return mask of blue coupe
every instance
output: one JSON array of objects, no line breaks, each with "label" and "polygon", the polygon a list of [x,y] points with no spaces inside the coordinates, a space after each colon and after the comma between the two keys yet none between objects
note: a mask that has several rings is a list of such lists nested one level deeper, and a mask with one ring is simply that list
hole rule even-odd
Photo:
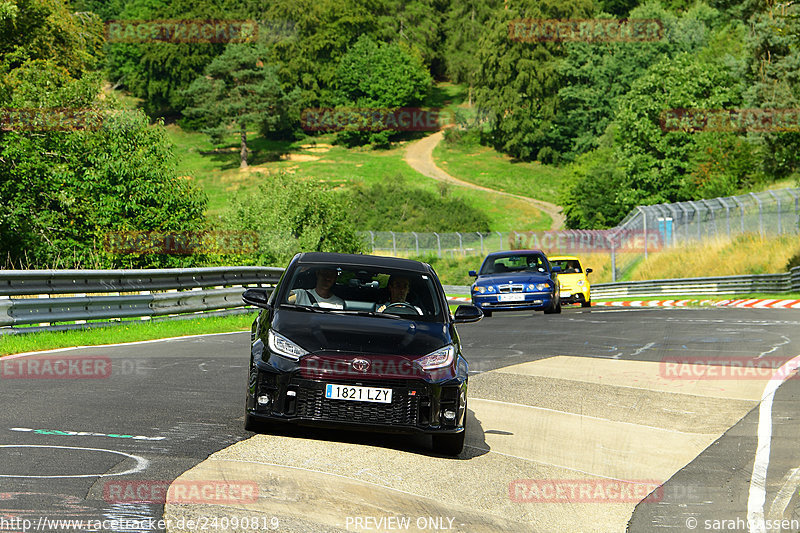
[{"label": "blue coupe", "polygon": [[484,259],[479,273],[470,270],[469,275],[477,278],[471,288],[472,303],[481,309],[486,317],[490,317],[494,311],[541,310],[548,314],[561,312],[560,289],[557,273],[561,270],[556,266],[551,266],[545,254],[538,250],[518,250],[491,253]]}]

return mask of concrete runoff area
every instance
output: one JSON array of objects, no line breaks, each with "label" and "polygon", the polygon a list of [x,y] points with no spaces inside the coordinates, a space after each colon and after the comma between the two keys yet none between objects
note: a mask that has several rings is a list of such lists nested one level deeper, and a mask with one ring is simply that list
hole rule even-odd
[{"label": "concrete runoff area", "polygon": [[[211,480],[248,479],[258,483],[260,497],[253,503],[230,505],[203,505],[166,502],[164,516],[173,521],[211,517],[256,516],[277,517],[283,531],[389,531],[392,523],[407,531],[624,531],[645,486],[650,490],[670,479],[759,404],[767,379],[676,379],[665,376],[660,362],[561,356],[528,362],[471,376],[466,450],[457,458],[435,456],[421,444],[422,437],[364,435],[352,438],[352,432],[329,432],[325,438],[309,438],[301,431],[261,434],[219,451],[178,478]],[[392,516],[409,522],[387,522]],[[622,397],[619,410],[612,402]],[[589,487],[585,493],[575,486]]]}]

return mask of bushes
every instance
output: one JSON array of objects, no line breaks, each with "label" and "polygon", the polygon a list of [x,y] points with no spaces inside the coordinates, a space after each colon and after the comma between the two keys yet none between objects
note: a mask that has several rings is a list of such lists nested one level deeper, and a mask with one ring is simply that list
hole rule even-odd
[{"label": "bushes", "polygon": [[346,193],[354,205],[370,207],[366,209],[359,209],[354,212],[354,226],[361,230],[388,231],[452,232],[459,231],[489,231],[489,220],[485,213],[468,205],[461,199],[449,197],[447,187],[441,188],[438,196],[434,193],[406,185],[401,175],[381,183],[370,185],[357,185]]}]

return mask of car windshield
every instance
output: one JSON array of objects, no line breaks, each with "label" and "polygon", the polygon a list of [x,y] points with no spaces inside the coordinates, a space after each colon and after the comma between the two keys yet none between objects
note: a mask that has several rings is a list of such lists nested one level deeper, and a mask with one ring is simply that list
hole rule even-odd
[{"label": "car windshield", "polygon": [[347,314],[361,314],[389,318],[403,317],[418,320],[441,320],[443,307],[438,296],[433,279],[427,274],[404,270],[346,265],[338,266],[327,264],[302,264],[295,269],[281,298],[281,304],[312,309],[316,311]]},{"label": "car windshield", "polygon": [[548,269],[546,259],[541,254],[509,254],[507,255],[495,255],[487,257],[482,266],[480,273],[482,275],[524,271],[547,272]]},{"label": "car windshield", "polygon": [[550,262],[552,266],[559,266],[561,269],[561,273],[583,273],[579,260],[569,260],[551,259]]}]

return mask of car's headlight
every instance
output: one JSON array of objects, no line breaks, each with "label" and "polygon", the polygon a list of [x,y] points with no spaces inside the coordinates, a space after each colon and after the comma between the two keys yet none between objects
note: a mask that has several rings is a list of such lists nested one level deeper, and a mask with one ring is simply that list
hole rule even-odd
[{"label": "car's headlight", "polygon": [[582,286],[585,285],[585,281],[583,280],[578,280],[577,284],[578,286]]},{"label": "car's headlight", "polygon": [[270,329],[268,333],[268,342],[270,350],[279,355],[295,361],[298,361],[302,356],[309,353],[285,337],[277,333]]},{"label": "car's headlight", "polygon": [[491,293],[495,292],[495,290],[494,286],[488,286],[487,288],[487,292]]},{"label": "car's headlight", "polygon": [[541,291],[549,290],[550,288],[549,284],[545,283],[540,283],[535,285],[536,290]]},{"label": "car's headlight", "polygon": [[476,286],[475,288],[474,286],[474,291],[483,294],[486,290],[486,288],[482,286]]},{"label": "car's headlight", "polygon": [[418,359],[415,361],[425,370],[430,370],[447,367],[453,362],[455,351],[454,346],[448,345]]}]

